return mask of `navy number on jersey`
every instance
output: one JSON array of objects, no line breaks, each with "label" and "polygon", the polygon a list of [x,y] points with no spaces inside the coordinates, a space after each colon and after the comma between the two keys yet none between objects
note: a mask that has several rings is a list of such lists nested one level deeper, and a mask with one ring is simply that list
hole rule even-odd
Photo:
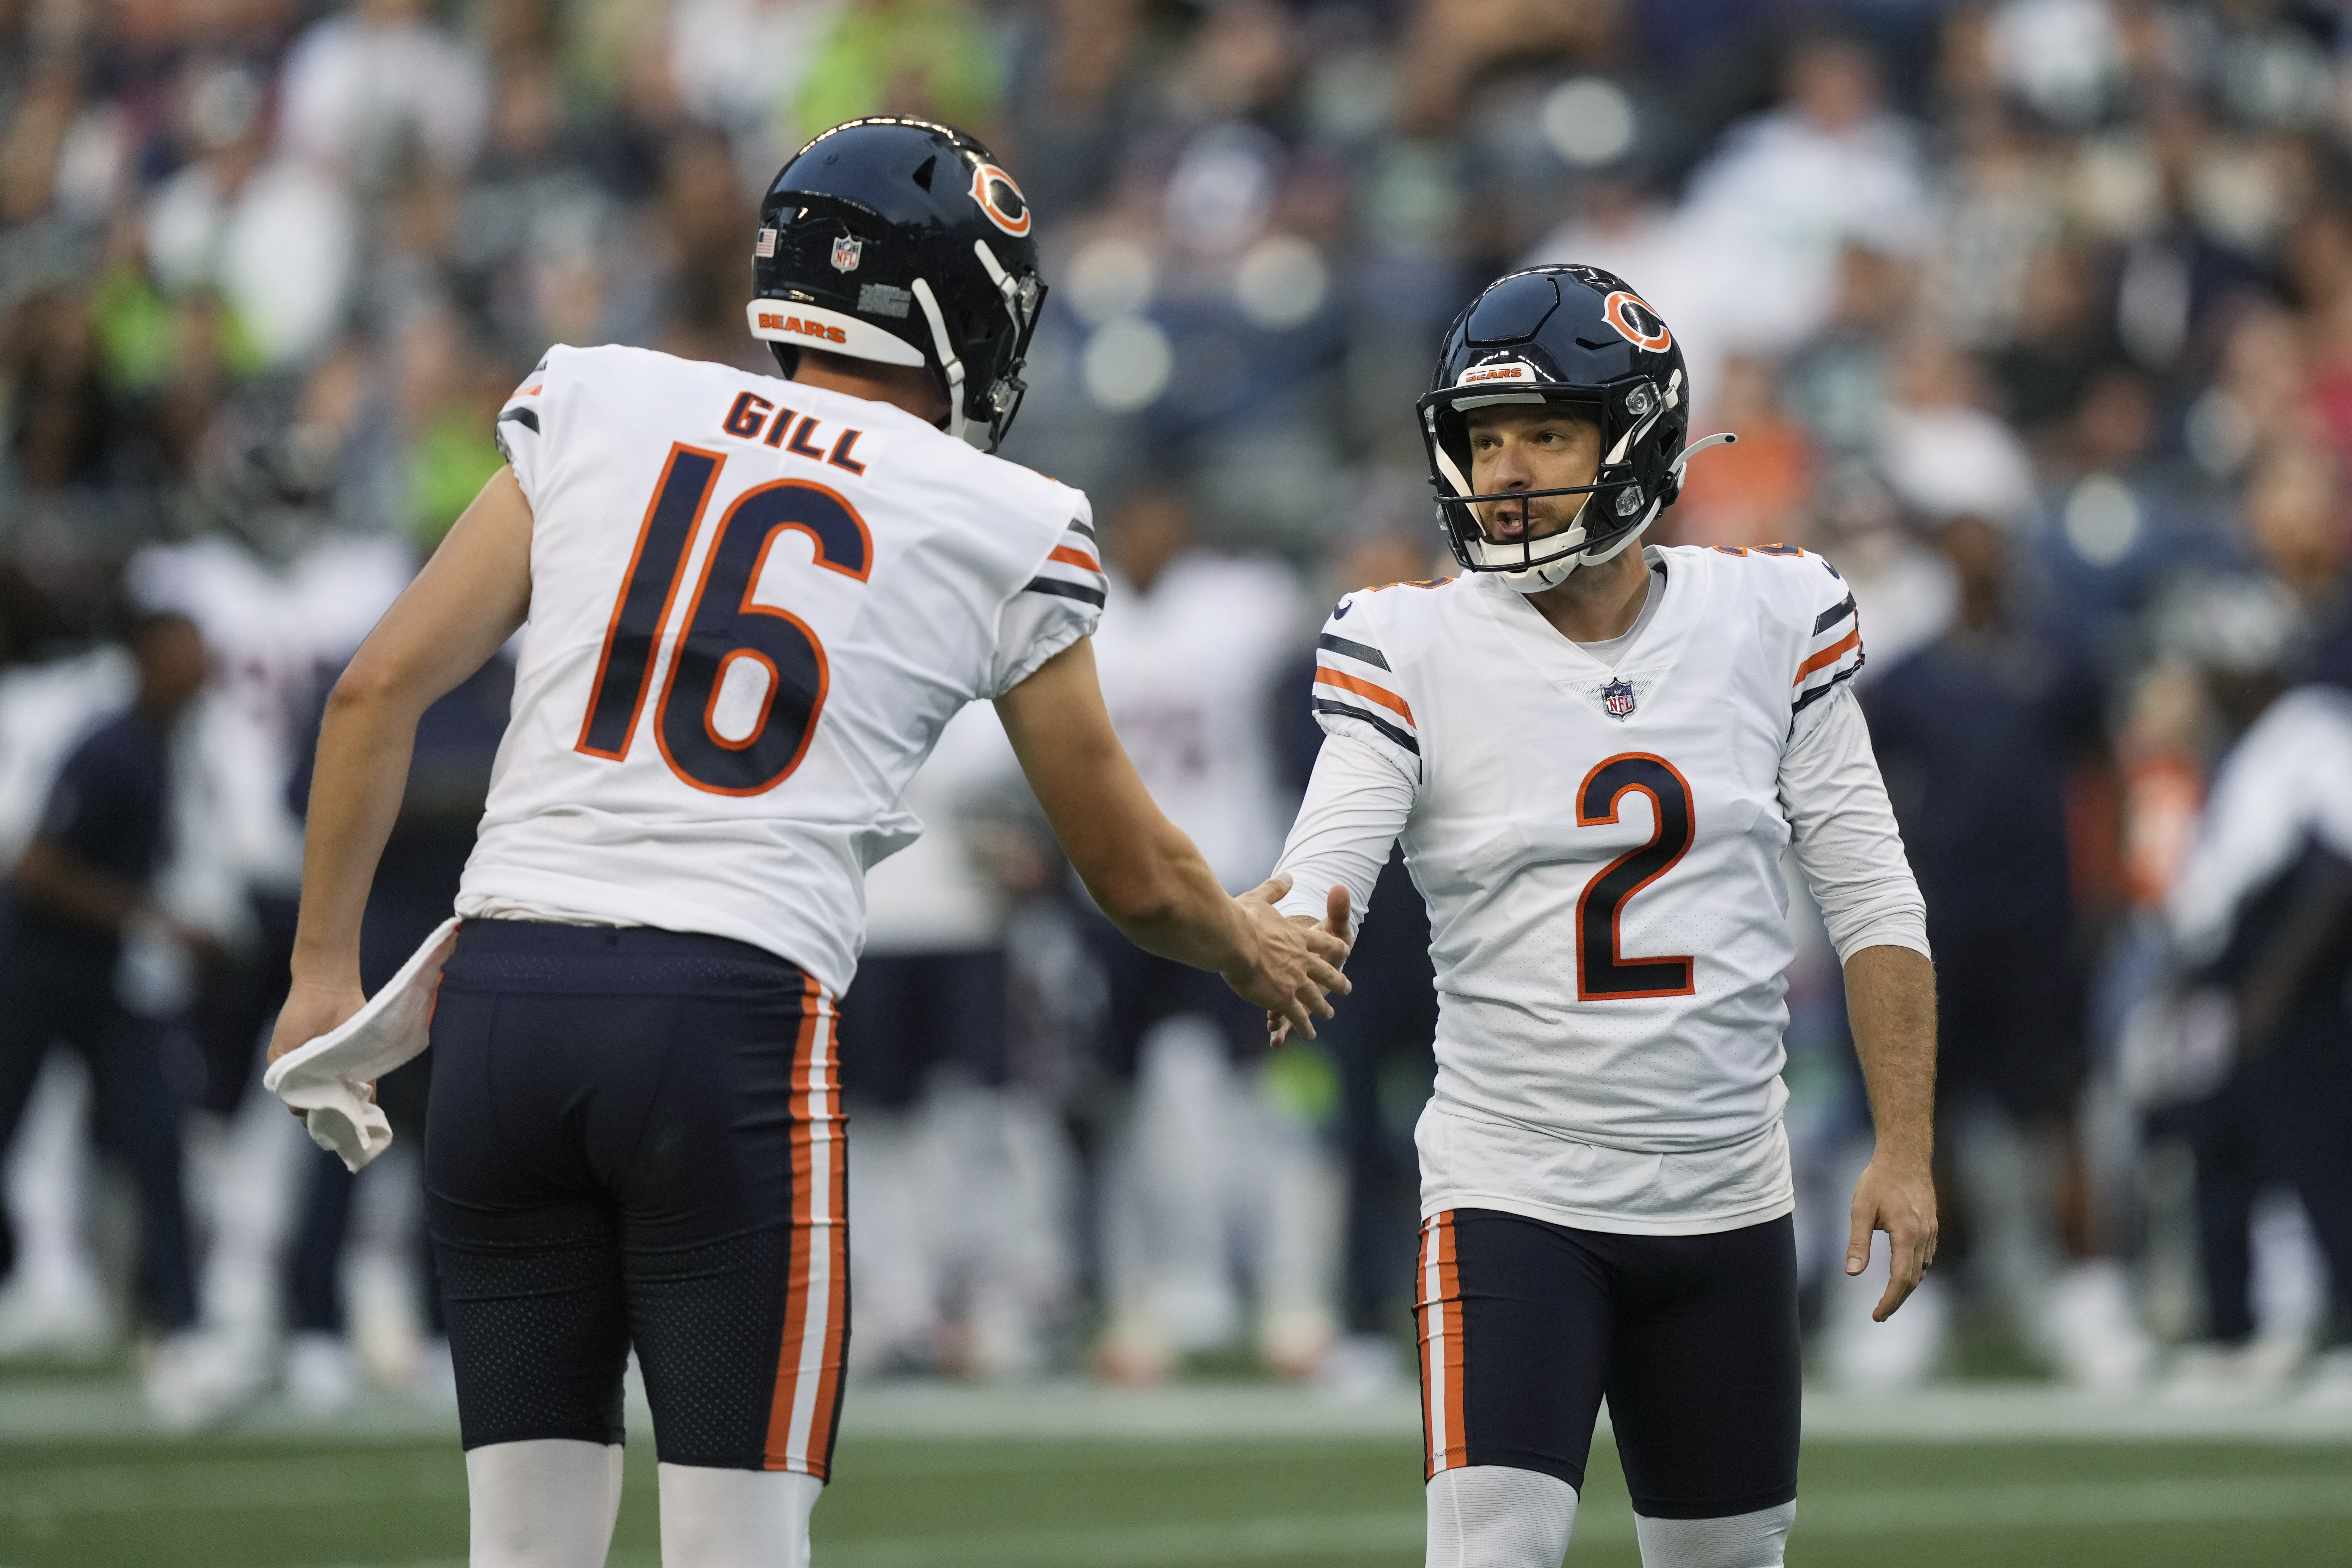
[{"label": "navy number on jersey", "polygon": [[[728,508],[706,556],[656,710],[655,738],[667,764],[682,782],[708,793],[756,795],[782,783],[801,763],[821,713],[830,680],[825,653],[814,632],[795,615],[751,599],[776,539],[794,531],[811,539],[815,564],[863,583],[872,566],[871,535],[855,509],[834,490],[811,481],[789,479],[753,488]],[[616,762],[625,756],[646,700],[656,639],[676,601],[683,570],[724,457],[676,443],[652,500],[614,611],[577,750]],[[746,659],[760,667],[763,689],[751,722],[735,735],[721,731],[718,710],[731,669]]]},{"label": "navy number on jersey", "polygon": [[1629,753],[1609,758],[1591,769],[1577,791],[1577,821],[1582,826],[1616,824],[1622,796],[1636,790],[1651,798],[1654,826],[1651,840],[1612,861],[1589,881],[1578,902],[1576,952],[1579,1000],[1600,1001],[1685,995],[1694,992],[1694,959],[1688,955],[1626,959],[1621,952],[1621,919],[1626,902],[1673,867],[1689,848],[1695,837],[1695,810],[1688,783],[1670,763],[1649,753]]}]

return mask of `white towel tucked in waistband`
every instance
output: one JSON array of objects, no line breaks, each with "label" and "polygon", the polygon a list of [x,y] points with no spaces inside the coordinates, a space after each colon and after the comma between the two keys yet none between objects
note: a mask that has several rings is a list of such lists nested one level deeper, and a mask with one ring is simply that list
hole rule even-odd
[{"label": "white towel tucked in waistband", "polygon": [[425,1051],[429,1041],[428,1027],[442,969],[456,946],[460,921],[453,917],[439,926],[390,982],[356,1014],[334,1030],[316,1037],[269,1065],[263,1086],[289,1105],[304,1112],[305,1125],[316,1143],[337,1155],[355,1173],[388,1147],[393,1136],[387,1118],[369,1095],[373,1081]]}]

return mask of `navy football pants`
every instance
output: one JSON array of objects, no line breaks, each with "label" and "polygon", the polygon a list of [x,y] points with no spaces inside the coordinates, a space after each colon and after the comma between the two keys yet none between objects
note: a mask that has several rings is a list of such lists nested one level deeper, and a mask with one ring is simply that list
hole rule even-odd
[{"label": "navy football pants", "polygon": [[1634,1511],[1653,1519],[1718,1519],[1780,1506],[1796,1496],[1801,1374],[1792,1220],[1787,1217],[1731,1231],[1689,1236],[1636,1236],[1574,1229],[1500,1212],[1462,1208],[1434,1215],[1423,1224],[1416,1312],[1420,1321],[1427,1474],[1466,1466],[1502,1466],[1549,1474],[1581,1490],[1599,1402],[1605,1394]]},{"label": "navy football pants", "polygon": [[623,1363],[634,1345],[653,1406],[658,1458],[671,1464],[827,1474],[837,1416],[848,1311],[844,1129],[835,1079],[832,999],[793,965],[744,943],[666,931],[471,920],[444,973],[432,1025],[433,1073],[425,1153],[427,1212],[455,1361],[465,1447],[542,1438],[621,1442]]}]

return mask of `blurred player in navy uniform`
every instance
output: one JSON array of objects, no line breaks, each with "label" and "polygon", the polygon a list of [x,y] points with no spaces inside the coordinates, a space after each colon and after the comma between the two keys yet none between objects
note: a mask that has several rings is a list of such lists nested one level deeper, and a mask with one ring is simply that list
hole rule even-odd
[{"label": "blurred player in navy uniform", "polygon": [[[1329,1055],[1339,1089],[1332,1134],[1345,1165],[1346,1185],[1340,1307],[1346,1340],[1331,1370],[1343,1386],[1378,1386],[1395,1373],[1391,1318],[1400,1293],[1408,1288],[1417,1211],[1417,1173],[1410,1128],[1429,1091],[1437,1008],[1426,909],[1399,851],[1392,851],[1380,874],[1349,956],[1350,1000],[1314,1044]],[[1338,587],[1364,590],[1420,577],[1431,570],[1424,534],[1374,531],[1341,548],[1331,574]],[[1295,789],[1303,794],[1324,735],[1311,706],[1283,702],[1276,714],[1281,749]],[[1312,683],[1314,654],[1307,649],[1291,670],[1293,691]]]},{"label": "blurred player in navy uniform", "polygon": [[975,703],[952,719],[901,802],[927,822],[922,838],[867,873],[868,938],[856,983],[841,1001],[843,1102],[860,1129],[858,1157],[849,1174],[856,1277],[850,1370],[948,1370],[982,1374],[1034,1366],[1042,1351],[1037,1333],[1066,1289],[1067,1268],[1051,1215],[1040,1211],[1035,1186],[1018,1178],[1030,1160],[1057,1169],[1055,1148],[1015,1150],[1013,1140],[1051,1133],[1041,1119],[1021,1117],[1022,1092],[1013,1086],[1006,939],[1013,902],[999,842],[1027,794],[994,711]]},{"label": "blurred player in navy uniform", "polygon": [[2352,1402],[2352,624],[2341,624],[2323,644],[2313,677],[2270,705],[2239,742],[2217,773],[2199,838],[2166,909],[2188,984],[2222,1000],[2230,1070],[2214,1092],[2179,1111],[2196,1153],[2198,1220],[2205,1291],[2204,1341],[2186,1360],[2182,1373],[2217,1384],[2259,1381],[2249,1361],[2254,1330],[2250,1217],[2262,1189],[2281,1181],[2295,1189],[2326,1262],[2334,1310],[2322,1333],[2314,1393],[2337,1403]]},{"label": "blurred player in navy uniform", "polygon": [[[1294,1376],[1314,1371],[1334,1336],[1328,1275],[1336,1223],[1320,1150],[1266,1094],[1264,1022],[1211,976],[1139,950],[1099,920],[1087,922],[1109,1000],[1107,1061],[1112,1079],[1133,1087],[1104,1163],[1100,1233],[1107,1322],[1097,1362],[1113,1380],[1145,1384],[1167,1373],[1178,1354],[1211,1350],[1234,1339],[1243,1321],[1236,1262],[1257,1287],[1257,1350],[1269,1365]],[[1207,548],[1183,488],[1167,472],[1147,472],[1108,510],[1104,530],[1112,605],[1097,641],[1104,695],[1112,721],[1149,791],[1202,851],[1229,891],[1252,887],[1277,851],[1286,796],[1270,716],[1275,678],[1311,622],[1295,574],[1283,562]]]},{"label": "blurred player in navy uniform", "polygon": [[622,1369],[634,1348],[656,1426],[664,1562],[677,1568],[806,1563],[809,1512],[830,1470],[847,1333],[845,1173],[835,1021],[864,942],[863,873],[920,831],[899,800],[947,722],[970,701],[992,699],[1045,815],[1099,904],[1135,941],[1205,969],[1305,1030],[1328,1011],[1345,942],[1283,921],[1272,881],[1236,900],[1149,798],[1108,724],[1091,660],[1105,583],[1084,496],[991,455],[1020,407],[1022,364],[1043,297],[1031,212],[1012,177],[971,137],[929,121],[879,116],[824,132],[778,174],[752,237],[749,323],[789,380],[623,347],[553,348],[498,416],[508,459],[362,647],[331,695],[314,770],[292,990],[271,1047],[274,1059],[359,1013],[362,914],[424,710],[521,630],[514,705],[456,909],[466,924],[435,992],[426,1205],[451,1340],[470,1491],[473,1568],[589,1568],[604,1561],[620,1496]]},{"label": "blurred player in navy uniform", "polygon": [[1439,1000],[1435,1088],[1415,1131],[1423,1177],[1419,1285],[1429,1568],[1556,1568],[1571,1535],[1597,1409],[1606,1395],[1646,1568],[1773,1568],[1795,1515],[1800,1405],[1793,1176],[1781,1121],[1785,973],[1794,952],[1781,858],[1793,852],[1841,956],[1877,1143],[1853,1194],[1846,1271],[1864,1269],[1876,1229],[1893,1242],[1882,1320],[1908,1297],[1933,1253],[1933,995],[1921,904],[1849,684],[1864,659],[1855,601],[1830,564],[1796,548],[1634,547],[1680,487],[1692,389],[1672,331],[1624,280],[1593,267],[1534,268],[1497,280],[1454,321],[1420,413],[1443,524],[1462,574],[1343,595],[1318,636],[1311,702],[1327,736],[1278,869],[1297,879],[1285,912],[1341,931],[1399,844],[1427,903]]},{"label": "blurred player in navy uniform", "polygon": [[[2086,656],[2038,617],[2011,563],[2019,547],[2009,531],[1981,516],[1958,515],[1938,523],[1935,542],[1952,569],[1958,593],[1953,622],[1941,637],[1885,669],[1861,691],[1862,707],[1925,899],[1938,971],[1939,1150],[1972,1202],[1959,1207],[1957,1253],[2001,1290],[2023,1342],[2065,1373],[2087,1384],[2128,1381],[2147,1356],[2120,1269],[2096,1265],[2074,1114],[2087,1070],[2084,1018],[2086,942],[2070,873],[2067,795],[2074,772],[2105,753],[2104,691]],[[2022,1204],[1998,1202],[2004,1188],[2021,1189]]]},{"label": "blurred player in navy uniform", "polygon": [[[361,984],[372,993],[389,982],[415,948],[446,919],[457,895],[487,795],[490,773],[513,692],[513,665],[497,657],[422,714],[398,816],[372,888],[361,935]],[[357,1394],[357,1371],[346,1339],[345,1248],[358,1179],[333,1154],[320,1149],[307,1156],[307,1188],[288,1259],[289,1342],[283,1380],[289,1398],[304,1408],[331,1411]],[[433,1063],[429,1052],[378,1081],[378,1098],[398,1135],[422,1139]],[[420,1392],[440,1392],[447,1376],[446,1329],[426,1250],[420,1247],[421,1316],[427,1339],[417,1374]],[[306,812],[312,773],[307,755],[293,784],[296,805]]]},{"label": "blurred player in navy uniform", "polygon": [[106,721],[73,748],[58,774],[37,832],[13,869],[0,967],[0,1150],[12,1139],[43,1058],[53,1043],[69,1043],[89,1061],[95,1094],[96,1130],[101,1148],[128,1165],[137,1188],[141,1216],[141,1284],[147,1309],[163,1338],[150,1371],[150,1395],[168,1420],[198,1415],[192,1342],[198,1312],[183,1180],[180,1102],[163,1071],[156,1025],[126,1008],[117,993],[126,937],[142,925],[199,956],[212,944],[151,898],[150,888],[167,854],[173,793],[173,729],[208,679],[208,652],[194,625],[184,616],[159,613],[140,620],[127,638],[137,663],[138,690],[130,709]]}]

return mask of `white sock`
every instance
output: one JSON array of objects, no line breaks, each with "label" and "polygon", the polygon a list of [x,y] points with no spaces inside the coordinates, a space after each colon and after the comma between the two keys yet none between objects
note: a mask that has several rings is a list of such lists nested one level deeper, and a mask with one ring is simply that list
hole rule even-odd
[{"label": "white sock", "polygon": [[1738,1515],[1705,1519],[1654,1519],[1635,1514],[1636,1528],[1643,1568],[1781,1568],[1786,1540],[1797,1508],[1793,1500],[1777,1507]]},{"label": "white sock", "polygon": [[809,1562],[809,1520],[824,1483],[809,1474],[662,1464],[657,1467],[660,1504],[661,1558],[664,1568],[805,1568]]},{"label": "white sock", "polygon": [[623,1487],[622,1446],[566,1439],[541,1439],[490,1445],[470,1450],[466,1456],[470,1514],[470,1568],[604,1568]]},{"label": "white sock", "polygon": [[1563,1480],[1544,1473],[1501,1466],[1474,1466],[1440,1471],[1426,1486],[1427,1530],[1426,1568],[1559,1568],[1572,1533],[1579,1493]]}]

